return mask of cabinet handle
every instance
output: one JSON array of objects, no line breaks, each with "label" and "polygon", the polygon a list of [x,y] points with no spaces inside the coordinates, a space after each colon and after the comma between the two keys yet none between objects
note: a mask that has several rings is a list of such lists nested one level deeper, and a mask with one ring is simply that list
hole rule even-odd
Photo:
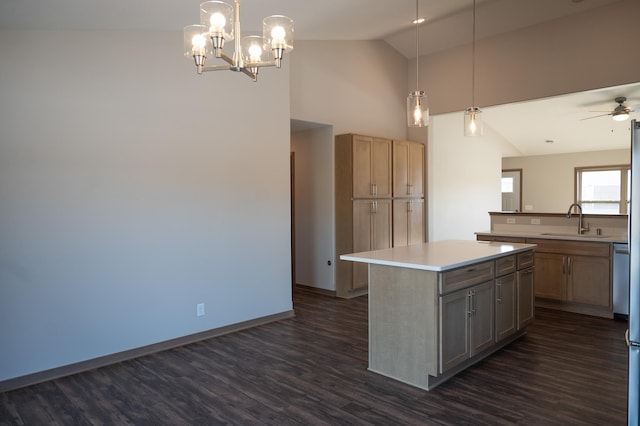
[{"label": "cabinet handle", "polygon": [[408,195],[412,195],[412,186],[411,184],[407,184],[407,193]]},{"label": "cabinet handle", "polygon": [[563,255],[562,260],[562,274],[565,274],[565,258]]},{"label": "cabinet handle", "polygon": [[374,187],[374,195],[377,196],[378,194],[377,188],[377,184],[374,183],[373,185]]},{"label": "cabinet handle", "polygon": [[373,201],[372,204],[373,208],[373,212],[372,213],[376,214],[377,212],[377,201]]},{"label": "cabinet handle", "polygon": [[497,286],[497,290],[498,294],[497,297],[497,301],[498,303],[502,303],[502,281],[498,281]]},{"label": "cabinet handle", "polygon": [[472,291],[472,316],[475,316],[476,311],[477,303],[476,291]]},{"label": "cabinet handle", "polygon": [[467,297],[467,313],[469,317],[472,316],[472,292],[468,292]]},{"label": "cabinet handle", "polygon": [[408,207],[408,212],[412,212],[413,210],[413,200],[409,200]]},{"label": "cabinet handle", "polygon": [[374,185],[372,182],[370,185],[370,195],[373,195],[371,196],[375,195],[374,189]]},{"label": "cabinet handle", "polygon": [[571,256],[567,257],[567,263],[568,267],[567,270],[568,270],[567,274],[570,275],[571,273],[571,257],[569,257]]}]

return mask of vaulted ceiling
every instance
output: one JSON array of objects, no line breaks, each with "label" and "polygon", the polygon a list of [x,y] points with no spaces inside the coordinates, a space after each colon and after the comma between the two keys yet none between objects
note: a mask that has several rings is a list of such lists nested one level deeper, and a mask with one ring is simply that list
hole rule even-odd
[{"label": "vaulted ceiling", "polygon": [[[628,145],[627,138],[620,138],[629,122],[616,123],[609,117],[579,120],[596,114],[589,111],[609,111],[616,106],[613,98],[626,95],[631,105],[640,104],[640,87],[633,85],[511,105],[486,108],[485,122],[514,145],[524,155],[599,149],[603,138],[610,138],[609,148],[622,148]],[[245,33],[260,31],[262,18],[272,14],[283,14],[294,18],[296,40],[383,40],[409,59],[416,57],[415,26],[411,22],[416,12],[415,0],[326,0],[311,2],[299,0],[241,0],[241,19]],[[186,25],[199,22],[199,0],[59,0],[53,1],[31,0],[1,0],[0,5],[0,29],[179,31]],[[477,0],[477,38],[481,39],[611,4],[621,0]],[[469,43],[472,38],[472,0],[419,0],[419,15],[427,19],[420,27],[419,55],[423,55]],[[523,132],[523,116],[537,125]],[[554,139],[554,144],[544,143]]]}]

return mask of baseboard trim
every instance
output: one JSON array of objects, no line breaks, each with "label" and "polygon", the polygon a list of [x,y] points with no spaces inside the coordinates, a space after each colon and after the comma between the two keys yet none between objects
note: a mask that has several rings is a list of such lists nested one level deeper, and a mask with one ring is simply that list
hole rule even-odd
[{"label": "baseboard trim", "polygon": [[296,283],[295,288],[296,290],[300,290],[309,292],[322,295],[333,297],[336,297],[336,292],[331,290],[323,289],[311,286]]},{"label": "baseboard trim", "polygon": [[9,391],[79,373],[129,360],[178,347],[227,334],[294,317],[294,310],[290,310],[262,317],[181,337],[145,346],[63,366],[6,380],[0,382],[0,393]]}]

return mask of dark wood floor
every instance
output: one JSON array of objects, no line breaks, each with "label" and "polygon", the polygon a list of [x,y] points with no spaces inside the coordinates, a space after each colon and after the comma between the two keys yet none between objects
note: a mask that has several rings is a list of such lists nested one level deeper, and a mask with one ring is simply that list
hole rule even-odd
[{"label": "dark wood floor", "polygon": [[625,323],[574,314],[538,309],[536,321],[526,336],[430,392],[417,389],[367,371],[367,299],[342,300],[299,291],[294,297],[296,317],[76,375],[0,394],[0,424],[52,425],[95,424],[305,424],[390,424],[591,425],[626,425],[626,389],[627,355],[624,340]]}]

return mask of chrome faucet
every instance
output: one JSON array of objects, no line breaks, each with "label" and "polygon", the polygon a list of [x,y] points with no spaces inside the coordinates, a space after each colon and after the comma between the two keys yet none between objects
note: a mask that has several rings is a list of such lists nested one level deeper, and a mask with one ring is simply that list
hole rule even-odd
[{"label": "chrome faucet", "polygon": [[583,225],[583,214],[581,205],[577,203],[572,203],[569,207],[566,217],[571,219],[572,213],[572,208],[577,207],[579,211],[578,230],[578,234],[582,234],[586,231],[590,231],[588,224],[584,228]]}]

